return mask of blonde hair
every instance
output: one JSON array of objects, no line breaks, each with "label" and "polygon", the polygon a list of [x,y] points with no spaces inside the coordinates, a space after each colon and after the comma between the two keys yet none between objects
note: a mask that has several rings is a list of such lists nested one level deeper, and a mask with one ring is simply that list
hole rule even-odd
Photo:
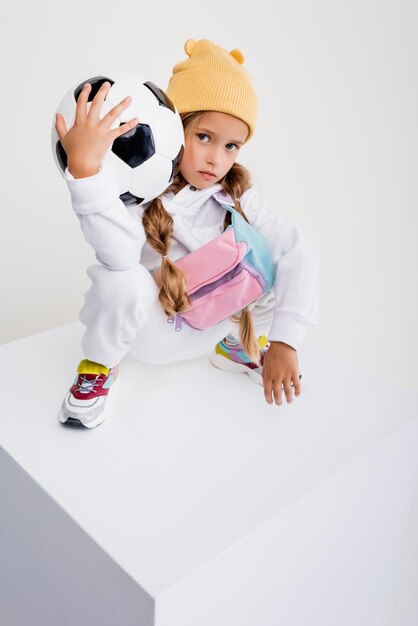
[{"label": "blonde hair", "polygon": [[[188,309],[191,304],[186,292],[187,286],[184,274],[167,255],[171,244],[171,238],[173,230],[173,220],[170,214],[165,210],[161,198],[157,197],[150,204],[144,212],[142,220],[148,244],[162,256],[161,267],[154,272],[154,278],[160,290],[159,295],[159,300],[166,314],[171,315],[180,314]],[[227,193],[233,198],[235,209],[249,222],[241,208],[239,198],[251,185],[250,174],[246,168],[238,163],[234,163],[229,171],[220,181],[223,191]],[[260,364],[260,348],[255,334],[252,315],[246,306],[240,314],[231,316],[231,321],[239,323],[239,338],[244,350],[253,362]],[[206,112],[200,111],[181,115],[185,131],[189,125],[193,127]],[[171,191],[175,194],[188,184],[184,177],[179,172],[164,193]],[[229,211],[224,220],[224,229],[231,223]]]}]

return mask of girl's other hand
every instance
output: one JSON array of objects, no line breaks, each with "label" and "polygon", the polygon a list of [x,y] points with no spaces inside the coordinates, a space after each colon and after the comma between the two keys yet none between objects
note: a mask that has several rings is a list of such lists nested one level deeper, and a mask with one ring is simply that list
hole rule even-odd
[{"label": "girl's other hand", "polygon": [[263,382],[265,399],[269,404],[273,404],[272,395],[276,404],[282,405],[282,385],[287,403],[293,402],[292,385],[293,382],[295,396],[299,396],[301,392],[301,385],[300,381],[298,359],[296,350],[292,347],[282,342],[276,342],[272,341],[268,349],[264,359],[262,376]]},{"label": "girl's other hand", "polygon": [[115,120],[131,103],[131,98],[127,97],[114,107],[100,120],[99,115],[105,98],[111,86],[109,82],[103,83],[92,101],[89,112],[87,114],[87,104],[91,86],[89,82],[85,84],[78,98],[76,108],[76,115],[74,125],[71,129],[67,130],[64,118],[60,113],[56,113],[56,121],[55,128],[67,156],[67,163],[69,171],[76,178],[81,178],[98,173],[100,164],[105,154],[115,139],[134,127],[138,124],[139,120],[134,118],[115,129],[110,128]]}]

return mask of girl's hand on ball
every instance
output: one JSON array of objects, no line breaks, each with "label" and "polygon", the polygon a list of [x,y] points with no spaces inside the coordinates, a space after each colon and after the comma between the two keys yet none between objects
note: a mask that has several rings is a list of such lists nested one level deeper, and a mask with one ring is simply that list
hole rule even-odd
[{"label": "girl's hand on ball", "polygon": [[105,98],[111,86],[109,82],[103,83],[92,101],[89,112],[87,113],[88,96],[91,90],[90,82],[85,84],[77,100],[76,113],[74,125],[71,129],[67,130],[64,117],[57,112],[55,128],[67,156],[67,163],[70,173],[76,178],[81,178],[93,175],[99,172],[99,166],[105,154],[115,139],[134,127],[138,124],[139,120],[134,118],[115,129],[110,128],[116,118],[131,104],[131,98],[126,98],[114,107],[100,120],[99,115]]}]

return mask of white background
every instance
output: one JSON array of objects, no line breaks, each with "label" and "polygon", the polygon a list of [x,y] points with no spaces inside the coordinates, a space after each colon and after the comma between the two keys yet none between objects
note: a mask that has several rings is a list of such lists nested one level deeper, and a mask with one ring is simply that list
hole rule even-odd
[{"label": "white background", "polygon": [[50,131],[55,109],[64,94],[78,81],[114,70],[136,71],[165,89],[174,64],[186,57],[182,46],[187,38],[208,38],[230,50],[240,48],[260,99],[260,117],[254,138],[243,149],[239,160],[252,171],[253,181],[274,209],[299,226],[321,258],[319,325],[308,333],[307,341],[339,354],[380,375],[390,384],[418,389],[416,357],[418,350],[417,318],[418,209],[418,47],[416,33],[418,5],[411,1],[344,0],[256,2],[127,2],[109,3],[77,0],[59,5],[51,0],[31,3],[26,0],[0,9],[1,101],[0,132],[1,218],[0,247],[1,277],[0,342],[6,342],[76,321],[89,283],[85,270],[96,258],[84,240],[76,217],[72,212],[68,191],[51,156]]}]

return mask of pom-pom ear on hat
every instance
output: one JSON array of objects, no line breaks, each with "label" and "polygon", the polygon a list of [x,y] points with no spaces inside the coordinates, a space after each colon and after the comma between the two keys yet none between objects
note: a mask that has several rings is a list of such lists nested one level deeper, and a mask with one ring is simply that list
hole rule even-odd
[{"label": "pom-pom ear on hat", "polygon": [[231,56],[233,56],[237,62],[241,65],[244,63],[244,57],[240,50],[236,49],[230,51]]},{"label": "pom-pom ear on hat", "polygon": [[193,39],[189,39],[185,42],[184,47],[184,49],[186,53],[189,57],[191,56],[194,48],[196,44],[196,41]]},{"label": "pom-pom ear on hat", "polygon": [[215,111],[227,113],[240,119],[246,123],[249,129],[248,140],[254,132],[257,113],[258,103],[250,75],[243,66],[244,56],[240,50],[236,49],[229,51],[206,39],[197,40],[188,38],[184,45],[184,50],[189,58],[176,64],[166,92],[169,97],[174,103],[179,113],[185,113],[197,111]]}]

